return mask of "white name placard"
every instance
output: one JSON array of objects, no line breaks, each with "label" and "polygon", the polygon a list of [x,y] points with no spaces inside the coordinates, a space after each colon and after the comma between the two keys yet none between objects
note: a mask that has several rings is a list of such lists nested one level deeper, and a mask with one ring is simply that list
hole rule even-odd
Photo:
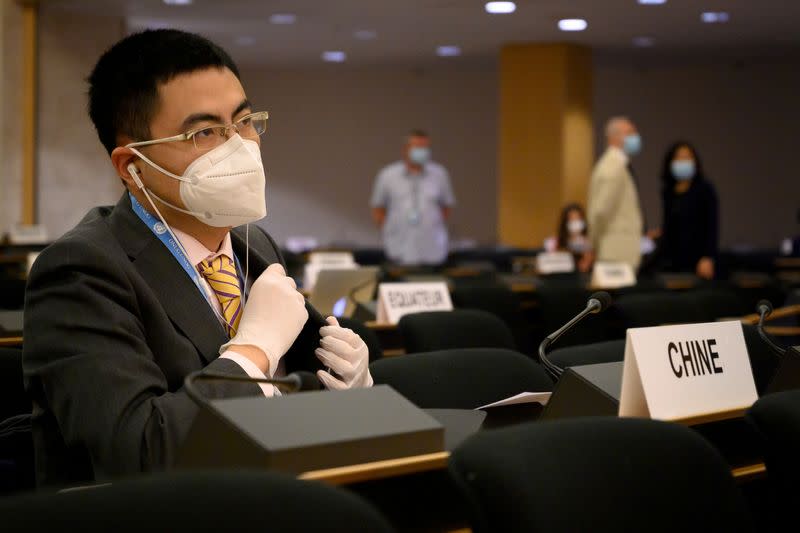
[{"label": "white name placard", "polygon": [[636,284],[636,277],[631,265],[627,263],[617,262],[596,262],[593,270],[591,284],[593,288],[602,289],[612,289],[632,286]]},{"label": "white name placard", "polygon": [[665,420],[687,419],[748,408],[758,398],[740,321],[723,322],[629,329],[627,333],[619,416],[637,416]]},{"label": "white name placard", "polygon": [[575,264],[573,255],[568,252],[545,252],[537,255],[536,260],[536,265],[537,271],[541,274],[570,273],[575,271]]},{"label": "white name placard", "polygon": [[309,254],[309,262],[315,264],[321,264],[329,266],[347,266],[355,263],[353,254],[349,252],[313,252]]},{"label": "white name placard", "polygon": [[417,283],[380,283],[378,291],[378,307],[375,320],[379,323],[397,324],[401,317],[407,314],[426,311],[449,311],[453,309],[448,288],[446,282],[421,282]]}]

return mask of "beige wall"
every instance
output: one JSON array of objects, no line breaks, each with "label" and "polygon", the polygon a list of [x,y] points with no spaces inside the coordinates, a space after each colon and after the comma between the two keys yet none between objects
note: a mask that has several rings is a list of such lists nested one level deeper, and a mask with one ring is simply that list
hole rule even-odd
[{"label": "beige wall", "polygon": [[123,189],[111,166],[107,155],[97,137],[86,110],[87,77],[100,54],[123,35],[124,27],[121,19],[92,16],[74,16],[43,9],[40,15],[40,65],[38,189],[38,220],[45,225],[51,236],[57,237],[77,223],[91,207],[116,202]]},{"label": "beige wall", "polygon": [[291,235],[314,235],[323,243],[338,242],[379,243],[379,232],[371,222],[368,203],[374,177],[382,166],[400,158],[405,133],[414,128],[427,129],[432,137],[434,158],[449,170],[458,203],[450,225],[452,238],[467,237],[483,242],[493,242],[495,238],[496,214],[495,162],[496,144],[497,74],[493,67],[423,69],[379,68],[364,70],[335,67],[304,71],[275,71],[243,70],[243,79],[250,99],[270,112],[270,128],[263,142],[263,155],[268,174],[267,196],[268,214],[264,224],[280,243]]},{"label": "beige wall", "polygon": [[[378,232],[370,222],[367,204],[373,179],[379,167],[399,157],[404,132],[415,127],[427,128],[434,137],[434,157],[449,168],[459,202],[451,224],[453,236],[493,243],[496,233],[497,70],[493,64],[470,65],[461,60],[427,69],[376,67],[365,69],[327,65],[300,71],[243,68],[243,79],[253,102],[271,112],[270,130],[264,142],[264,158],[268,172],[268,217],[265,224],[281,243],[290,235],[316,235],[323,243],[335,241],[378,243]],[[709,174],[720,190],[723,244],[747,242],[760,246],[774,245],[784,234],[798,231],[795,218],[800,190],[793,157],[800,142],[800,71],[796,57],[736,65],[720,62],[692,66],[657,63],[642,68],[635,62],[600,58],[594,66],[594,119],[597,132],[608,115],[623,112],[639,121],[645,141],[645,152],[636,160],[645,208],[652,223],[660,221],[657,177],[662,151],[673,138],[686,135],[698,143]],[[73,226],[92,205],[113,203],[122,192],[86,114],[85,78],[101,52],[124,32],[119,19],[76,17],[43,9],[41,16],[40,49],[39,214],[54,238]],[[4,10],[2,24],[2,138],[0,142],[0,229],[18,221],[20,200],[19,123],[19,12],[17,7]]]},{"label": "beige wall", "polygon": [[686,138],[695,143],[701,155],[708,176],[718,189],[721,213],[721,240],[724,246],[746,243],[761,247],[777,247],[783,236],[800,233],[795,217],[800,204],[800,175],[797,158],[800,141],[800,57],[787,57],[782,59],[746,61],[742,62],[718,61],[705,64],[681,65],[673,61],[642,67],[627,61],[605,59],[598,62],[595,69],[595,91],[594,106],[598,135],[604,121],[613,114],[628,114],[638,125],[644,139],[644,152],[633,161],[641,186],[641,194],[649,225],[661,225],[660,187],[659,182],[663,155],[670,143],[679,138]]},{"label": "beige wall", "polygon": [[20,221],[22,192],[21,183],[21,119],[19,112],[22,103],[21,86],[22,73],[21,52],[21,33],[22,11],[16,3],[3,1],[0,7],[0,55],[0,72],[3,82],[0,91],[0,172],[0,235],[5,229]]}]

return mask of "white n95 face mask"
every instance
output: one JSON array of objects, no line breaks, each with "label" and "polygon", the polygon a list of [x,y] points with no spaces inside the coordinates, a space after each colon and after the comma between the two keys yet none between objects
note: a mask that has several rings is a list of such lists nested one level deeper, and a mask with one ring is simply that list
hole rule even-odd
[{"label": "white n95 face mask", "polygon": [[267,212],[265,194],[265,175],[258,143],[235,134],[223,144],[200,156],[187,167],[182,176],[171,173],[153,162],[134,148],[129,148],[145,162],[160,172],[170,177],[181,181],[180,188],[181,199],[186,209],[179,208],[154,195],[157,200],[179,211],[192,215],[205,224],[215,227],[233,227],[251,223],[265,217]]}]

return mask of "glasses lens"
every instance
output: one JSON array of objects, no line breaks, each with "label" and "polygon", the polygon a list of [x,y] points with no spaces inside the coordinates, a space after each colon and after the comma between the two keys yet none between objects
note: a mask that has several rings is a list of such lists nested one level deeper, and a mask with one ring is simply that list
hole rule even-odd
[{"label": "glasses lens", "polygon": [[256,113],[248,116],[236,123],[239,133],[242,137],[253,138],[260,136],[266,131],[267,121],[267,117],[266,113]]},{"label": "glasses lens", "polygon": [[209,150],[223,143],[226,139],[225,127],[215,126],[217,127],[208,127],[197,131],[192,137],[195,147],[199,150]]}]

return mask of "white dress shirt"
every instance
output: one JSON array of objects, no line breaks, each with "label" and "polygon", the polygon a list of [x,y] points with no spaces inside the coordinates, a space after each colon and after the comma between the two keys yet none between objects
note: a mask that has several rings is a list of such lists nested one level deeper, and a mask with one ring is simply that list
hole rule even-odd
[{"label": "white dress shirt", "polygon": [[[197,267],[203,260],[211,260],[221,255],[225,255],[235,261],[229,232],[225,237],[218,251],[212,252],[196,239],[190,235],[175,228],[171,228],[185,250],[191,263],[198,272],[201,285],[206,292],[207,300],[214,309],[218,318],[223,317],[221,305],[215,293]],[[227,349],[220,357],[237,363],[251,378],[266,378],[265,374],[251,360],[236,352]],[[270,397],[281,394],[272,384],[258,383],[265,396]],[[271,375],[283,375],[284,371],[282,361]],[[244,287],[239,287],[244,299]],[[224,323],[223,319],[219,320]]]}]

